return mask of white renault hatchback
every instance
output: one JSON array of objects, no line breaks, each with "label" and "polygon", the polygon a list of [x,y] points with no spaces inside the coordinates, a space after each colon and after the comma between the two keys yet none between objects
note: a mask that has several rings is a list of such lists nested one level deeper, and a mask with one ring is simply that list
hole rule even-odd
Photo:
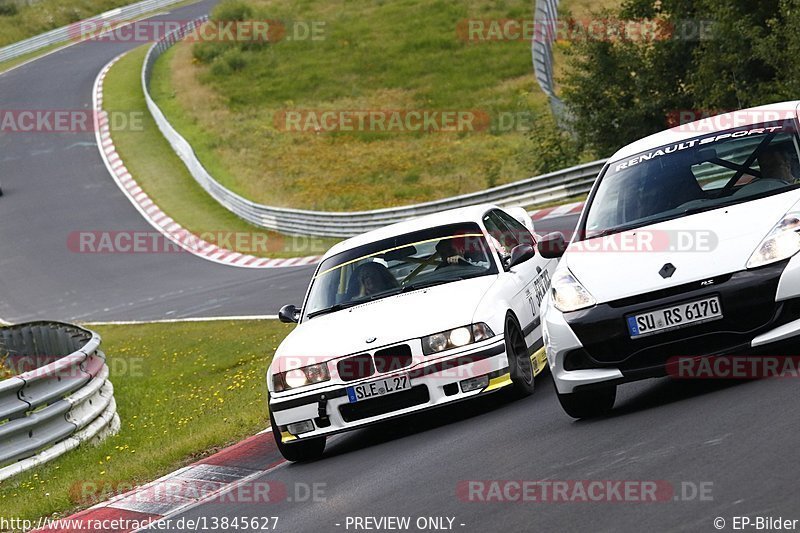
[{"label": "white renault hatchback", "polygon": [[[544,236],[538,244],[547,257],[562,257],[544,304],[544,334],[548,360],[562,407],[570,416],[581,418],[603,414],[613,407],[618,383],[664,375],[677,358],[699,361],[701,357],[720,355],[796,352],[800,323],[800,149],[798,145],[797,101],[723,115],[653,135],[623,148],[611,158],[594,185],[568,248],[559,234]],[[792,338],[795,348],[778,343]]]},{"label": "white renault hatchback", "polygon": [[522,208],[504,209],[483,205],[444,212],[385,227],[337,244],[326,253],[313,276],[302,307],[284,306],[278,315],[283,321],[300,323],[279,346],[267,374],[271,425],[280,451],[288,460],[301,461],[320,457],[328,435],[499,390],[507,386],[522,396],[533,392],[534,377],[546,367],[539,310],[557,262],[536,255],[532,221]]}]

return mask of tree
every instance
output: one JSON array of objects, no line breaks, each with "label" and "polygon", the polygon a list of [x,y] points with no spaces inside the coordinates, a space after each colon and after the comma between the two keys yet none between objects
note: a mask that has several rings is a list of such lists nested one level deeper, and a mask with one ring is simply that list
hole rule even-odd
[{"label": "tree", "polygon": [[574,40],[569,53],[567,72],[562,81],[564,99],[573,117],[573,127],[581,143],[598,154],[607,156],[625,144],[673,125],[670,121],[681,111],[692,110],[712,112],[775,102],[777,95],[797,94],[800,77],[800,39],[795,28],[800,19],[796,0],[627,0],[618,10],[593,14],[595,18],[640,21],[657,21],[661,30],[652,38],[600,38],[596,35]]}]

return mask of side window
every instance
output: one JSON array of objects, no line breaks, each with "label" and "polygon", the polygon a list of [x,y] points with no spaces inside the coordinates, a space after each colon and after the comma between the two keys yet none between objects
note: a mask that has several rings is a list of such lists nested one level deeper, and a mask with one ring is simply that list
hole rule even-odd
[{"label": "side window", "polygon": [[535,247],[535,241],[532,235],[526,227],[513,217],[504,211],[496,211],[498,217],[504,222],[506,226],[512,233],[515,239],[518,244],[527,244]]},{"label": "side window", "polygon": [[506,255],[519,243],[513,234],[513,233],[498,216],[496,211],[493,211],[484,216],[483,221],[489,233],[505,250],[501,251],[501,254]]}]

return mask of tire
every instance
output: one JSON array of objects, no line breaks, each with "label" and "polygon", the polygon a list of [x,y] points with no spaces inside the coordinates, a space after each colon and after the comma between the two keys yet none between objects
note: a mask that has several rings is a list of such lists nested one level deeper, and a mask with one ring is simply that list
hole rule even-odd
[{"label": "tire", "polygon": [[505,345],[509,363],[509,372],[513,385],[510,390],[510,394],[514,397],[519,398],[530,396],[534,391],[534,382],[533,367],[525,340],[520,327],[515,319],[510,315],[506,318],[505,337]]},{"label": "tire", "polygon": [[270,421],[276,444],[283,457],[287,460],[293,462],[304,462],[316,460],[322,457],[326,443],[326,437],[316,437],[307,439],[303,439],[291,444],[283,443],[280,431],[270,411]]},{"label": "tire", "polygon": [[575,392],[566,394],[561,394],[556,390],[559,402],[566,413],[570,416],[577,419],[592,418],[606,415],[612,410],[615,400],[617,387],[614,385],[591,390]]}]

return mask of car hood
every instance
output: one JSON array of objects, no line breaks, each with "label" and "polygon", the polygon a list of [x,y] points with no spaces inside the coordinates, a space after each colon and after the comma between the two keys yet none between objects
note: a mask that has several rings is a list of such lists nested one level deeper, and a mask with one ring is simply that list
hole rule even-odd
[{"label": "car hood", "polygon": [[[785,193],[672,220],[580,243],[571,243],[566,252],[563,263],[595,298],[601,303],[692,282],[705,280],[723,274],[744,270],[751,254],[780,219],[800,198],[800,190]],[[676,268],[671,277],[664,278],[658,273],[669,262]],[[650,240],[650,245],[636,244],[638,238],[641,244]],[[621,244],[627,244],[624,252],[620,248]]]},{"label": "car hood", "polygon": [[[307,320],[294,329],[282,342],[276,353],[277,370],[283,370],[282,358],[308,358],[310,364],[388,345],[414,338],[418,338],[471,323],[476,309],[482,298],[497,279],[496,274],[449,283],[385,298]],[[372,337],[377,339],[371,343],[365,341]]]}]

